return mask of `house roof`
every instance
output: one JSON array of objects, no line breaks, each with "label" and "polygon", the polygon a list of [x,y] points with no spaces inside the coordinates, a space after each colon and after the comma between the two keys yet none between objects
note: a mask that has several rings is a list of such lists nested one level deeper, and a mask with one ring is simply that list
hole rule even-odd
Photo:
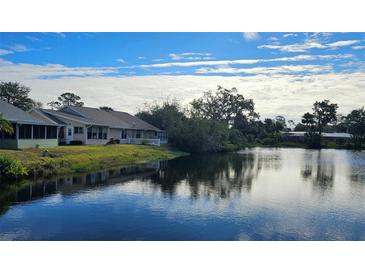
[{"label": "house roof", "polygon": [[130,114],[125,112],[113,111],[109,111],[110,114],[114,116],[128,124],[130,129],[140,129],[157,131],[161,131],[161,130],[154,126]]},{"label": "house roof", "polygon": [[42,112],[52,119],[58,123],[63,123],[61,118],[67,119],[74,120],[87,125],[107,126],[111,128],[132,129],[150,130],[157,131],[161,131],[161,130],[138,118],[132,115],[125,112],[100,110],[102,109],[88,107],[68,106],[58,110],[50,110],[42,109]]},{"label": "house roof", "polygon": [[62,118],[72,120],[76,120],[76,121],[86,125],[93,124],[94,124],[92,121],[84,117],[78,116],[64,112],[56,110],[45,109],[41,109],[42,113],[43,113],[49,116],[48,117],[56,122],[57,121],[61,122],[61,124],[65,124],[65,123],[62,119]]},{"label": "house roof", "polygon": [[[352,135],[348,133],[322,133],[322,136],[328,138],[351,138]],[[301,132],[297,131],[299,132],[288,132],[282,133],[288,136],[293,136],[300,137],[305,136],[306,132]]]},{"label": "house roof", "polygon": [[111,112],[103,110],[97,108],[83,107],[72,106],[68,106],[61,110],[62,113],[67,112],[71,112],[79,115],[90,120],[93,124],[100,125],[104,125],[108,126],[112,128],[129,128],[129,124],[115,116],[111,115]]},{"label": "house roof", "polygon": [[16,123],[31,124],[52,125],[54,125],[52,123],[41,120],[33,116],[29,113],[19,108],[14,106],[11,104],[4,101],[0,100],[0,112],[4,117],[6,119],[11,122]]}]

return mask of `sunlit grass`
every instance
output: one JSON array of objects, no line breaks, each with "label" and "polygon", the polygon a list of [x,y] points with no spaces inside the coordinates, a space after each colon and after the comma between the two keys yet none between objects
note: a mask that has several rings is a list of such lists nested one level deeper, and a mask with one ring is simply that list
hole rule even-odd
[{"label": "sunlit grass", "polygon": [[170,159],[182,154],[165,147],[157,147],[141,145],[126,145],[93,145],[71,146],[62,146],[48,149],[47,156],[44,156],[45,149],[27,149],[19,151],[13,150],[0,150],[0,155],[5,155],[17,159],[29,170],[31,174],[42,174],[42,175],[71,173],[80,172],[86,172],[105,168],[125,165],[129,165],[164,159]]}]

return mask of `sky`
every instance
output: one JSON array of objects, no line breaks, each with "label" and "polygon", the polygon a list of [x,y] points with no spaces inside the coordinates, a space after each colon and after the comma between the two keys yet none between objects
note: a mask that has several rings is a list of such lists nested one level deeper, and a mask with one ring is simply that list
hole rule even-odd
[{"label": "sky", "polygon": [[314,101],[328,99],[340,105],[339,112],[345,114],[351,110],[365,105],[365,33],[258,33],[254,32],[236,33],[17,33],[0,33],[0,81],[17,81],[32,88],[30,97],[45,103],[54,100],[61,93],[70,91],[80,95],[86,106],[95,107],[106,105],[118,110],[134,113],[146,103],[161,102],[167,98],[179,100],[182,104],[187,104],[193,99],[202,96],[204,91],[213,90],[219,85],[228,88],[236,87],[246,98],[254,99],[256,111],[264,118],[280,115],[299,121],[304,112],[310,111]]}]

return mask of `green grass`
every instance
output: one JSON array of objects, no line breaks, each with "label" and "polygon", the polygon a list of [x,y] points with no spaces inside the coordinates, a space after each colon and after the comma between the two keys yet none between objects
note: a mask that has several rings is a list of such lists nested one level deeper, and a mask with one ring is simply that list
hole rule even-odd
[{"label": "green grass", "polygon": [[170,159],[185,154],[167,147],[157,147],[141,145],[117,145],[93,145],[71,146],[61,146],[47,149],[49,154],[45,156],[44,153],[45,149],[41,149],[9,150],[0,150],[0,155],[4,155],[20,161],[29,171],[29,175],[49,175],[75,173],[83,173],[112,167],[137,164],[148,162],[156,160]]}]

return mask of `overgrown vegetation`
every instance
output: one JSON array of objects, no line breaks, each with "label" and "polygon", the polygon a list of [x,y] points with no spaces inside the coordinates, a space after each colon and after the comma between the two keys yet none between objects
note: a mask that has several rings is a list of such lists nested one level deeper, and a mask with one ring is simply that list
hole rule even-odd
[{"label": "overgrown vegetation", "polygon": [[[194,153],[205,152],[212,152],[236,150],[245,147],[259,146],[325,148],[352,148],[361,149],[365,141],[365,109],[353,110],[348,116],[342,116],[337,114],[338,105],[332,103],[328,100],[314,102],[312,113],[306,112],[302,118],[302,122],[296,125],[291,119],[287,122],[284,116],[277,116],[273,119],[268,118],[261,121],[259,115],[255,110],[253,100],[246,98],[234,88],[229,90],[219,86],[216,91],[207,91],[202,97],[192,101],[188,107],[184,107],[176,101],[166,101],[161,104],[156,103],[148,105],[137,113],[138,117],[168,132],[170,143],[180,149]],[[323,139],[323,132],[347,132],[352,134],[353,138],[347,141],[343,140],[331,141]],[[293,131],[306,131],[304,142],[283,140],[282,132]]]},{"label": "overgrown vegetation", "polygon": [[14,179],[18,177],[22,177],[27,175],[28,173],[28,169],[19,161],[10,157],[4,155],[0,155],[0,178],[10,179]]}]

